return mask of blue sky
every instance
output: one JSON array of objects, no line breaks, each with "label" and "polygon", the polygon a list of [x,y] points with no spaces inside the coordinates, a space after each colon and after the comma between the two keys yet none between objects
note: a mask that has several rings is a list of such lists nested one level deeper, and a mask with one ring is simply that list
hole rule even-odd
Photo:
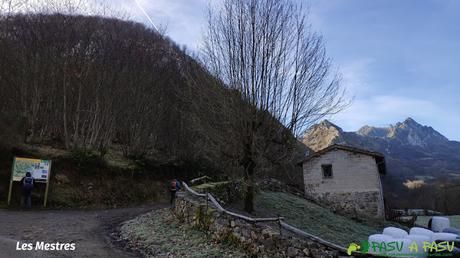
[{"label": "blue sky", "polygon": [[346,130],[355,130],[364,124],[383,126],[400,121],[409,116],[422,124],[430,125],[452,140],[460,140],[460,65],[460,1],[387,1],[343,0],[325,1],[313,0],[311,8],[311,20],[315,27],[323,33],[329,54],[343,75],[343,83],[355,97],[352,107],[331,119]]},{"label": "blue sky", "polygon": [[[460,0],[310,0],[304,2],[309,4],[310,19],[314,28],[323,34],[329,56],[333,59],[334,66],[342,74],[343,84],[347,89],[349,97],[354,98],[351,107],[329,119],[347,131],[359,129],[362,125],[386,126],[411,117],[423,125],[430,125],[450,139],[460,141]],[[206,25],[206,13],[209,0],[137,0],[158,27],[166,28],[167,35],[179,44],[186,45],[188,49],[198,51],[202,38],[202,33]],[[151,26],[137,5],[135,0],[111,0],[110,5],[129,14],[130,18]]]},{"label": "blue sky", "polygon": [[[345,130],[358,130],[362,125],[386,126],[411,117],[422,124],[431,126],[452,140],[460,140],[460,45],[460,1],[450,0],[425,1],[351,0],[314,0],[310,2],[310,18],[314,27],[324,35],[328,53],[333,60],[335,66],[342,74],[344,86],[348,89],[349,96],[354,98],[352,105],[346,110],[330,119]],[[199,50],[202,32],[206,25],[205,19],[208,0],[158,0],[152,1],[138,0],[157,26],[166,26],[167,34],[174,40],[193,50]],[[134,18],[147,23],[136,5],[130,7]],[[124,4],[131,5],[130,1],[123,1]]]}]

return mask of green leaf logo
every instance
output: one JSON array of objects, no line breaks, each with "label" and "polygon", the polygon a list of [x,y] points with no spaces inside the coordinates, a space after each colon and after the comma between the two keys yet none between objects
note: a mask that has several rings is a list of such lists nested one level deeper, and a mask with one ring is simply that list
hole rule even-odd
[{"label": "green leaf logo", "polygon": [[365,253],[367,253],[369,250],[369,242],[367,241],[362,241],[360,244],[360,252]]},{"label": "green leaf logo", "polygon": [[347,254],[349,255],[353,254],[351,253],[360,249],[360,246],[359,245],[355,243],[351,243],[347,249]]}]

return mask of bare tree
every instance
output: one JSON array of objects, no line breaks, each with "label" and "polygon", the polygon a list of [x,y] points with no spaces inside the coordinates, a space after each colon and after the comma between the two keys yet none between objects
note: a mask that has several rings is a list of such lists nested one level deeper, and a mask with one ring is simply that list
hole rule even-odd
[{"label": "bare tree", "polygon": [[266,158],[273,161],[289,158],[293,152],[289,152],[297,142],[295,138],[308,126],[327,115],[340,111],[346,104],[344,100],[344,91],[339,83],[339,76],[331,71],[331,61],[326,55],[325,47],[321,35],[313,31],[303,7],[295,4],[289,0],[224,0],[223,4],[210,9],[203,53],[203,59],[209,71],[221,81],[228,88],[236,91],[246,104],[242,105],[233,98],[228,98],[238,106],[230,116],[237,118],[237,132],[232,140],[241,141],[244,147],[239,161],[245,172],[246,190],[245,211],[253,212],[254,177],[260,166],[259,159]]},{"label": "bare tree", "polygon": [[[160,91],[160,84],[172,76],[165,76],[167,67],[163,58],[167,53],[160,36],[140,24],[124,22],[116,19],[106,19],[99,17],[86,17],[66,15],[18,14],[10,17],[9,22],[0,22],[0,88],[0,96],[4,100],[0,105],[0,111],[13,112],[24,118],[27,130],[25,140],[38,143],[48,140],[59,140],[68,149],[98,149],[103,153],[110,143],[116,133],[125,130],[131,131],[135,140],[130,142],[132,153],[143,147],[138,144],[150,144],[146,139],[150,137],[152,125],[157,119],[158,103],[155,99]],[[59,37],[59,41],[53,39]]]}]

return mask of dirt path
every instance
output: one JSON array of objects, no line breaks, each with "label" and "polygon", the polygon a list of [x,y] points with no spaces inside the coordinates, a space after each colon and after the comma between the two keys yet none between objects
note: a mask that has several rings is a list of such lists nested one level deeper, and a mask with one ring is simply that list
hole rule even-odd
[{"label": "dirt path", "polygon": [[[159,204],[159,205],[130,208],[115,209],[109,210],[85,211],[16,211],[0,210],[0,258],[6,257],[10,258],[21,257],[126,257],[134,257],[134,255],[129,253],[114,245],[110,239],[110,233],[114,231],[118,224],[124,221],[146,212],[156,209],[165,207],[168,205]],[[51,243],[76,243],[76,251],[17,251],[16,246],[18,241],[25,243],[34,243],[40,241]]]}]

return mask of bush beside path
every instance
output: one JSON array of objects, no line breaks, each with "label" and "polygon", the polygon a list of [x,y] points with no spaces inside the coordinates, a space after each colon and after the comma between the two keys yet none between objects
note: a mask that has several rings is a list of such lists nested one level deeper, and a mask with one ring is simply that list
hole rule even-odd
[{"label": "bush beside path", "polygon": [[120,238],[127,243],[130,249],[145,257],[246,257],[247,255],[237,247],[222,243],[215,242],[203,232],[192,228],[188,225],[181,224],[173,215],[169,208],[164,208],[150,212],[123,223],[120,229]]}]

